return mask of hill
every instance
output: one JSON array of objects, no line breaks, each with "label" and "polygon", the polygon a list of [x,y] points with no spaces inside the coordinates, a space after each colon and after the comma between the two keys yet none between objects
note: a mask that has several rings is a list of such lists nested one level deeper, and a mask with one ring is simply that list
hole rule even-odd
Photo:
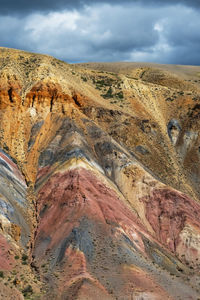
[{"label": "hill", "polygon": [[200,67],[163,65],[139,63],[106,63],[68,64],[49,56],[30,53],[12,49],[0,48],[0,250],[0,299],[118,299],[122,300],[135,299],[198,299],[200,291],[200,158]]}]

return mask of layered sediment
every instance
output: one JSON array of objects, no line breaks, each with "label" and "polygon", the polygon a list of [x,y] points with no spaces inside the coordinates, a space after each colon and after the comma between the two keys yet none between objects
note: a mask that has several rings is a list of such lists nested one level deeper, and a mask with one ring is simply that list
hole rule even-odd
[{"label": "layered sediment", "polygon": [[200,138],[199,134],[200,122],[200,112],[198,71],[186,76],[154,66],[134,66],[130,67],[114,64],[106,65],[70,65],[50,57],[10,49],[0,48],[0,199],[0,298],[12,299],[14,291],[16,299],[121,299],[198,299],[200,282],[200,175]]}]

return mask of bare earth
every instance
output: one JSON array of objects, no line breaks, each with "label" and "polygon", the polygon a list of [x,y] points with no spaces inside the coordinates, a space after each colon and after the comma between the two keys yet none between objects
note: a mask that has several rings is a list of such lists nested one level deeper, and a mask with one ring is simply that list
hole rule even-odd
[{"label": "bare earth", "polygon": [[91,300],[106,299],[131,300],[200,299],[200,130],[200,67],[150,64],[146,63],[100,63],[68,64],[49,56],[30,53],[12,49],[0,48],[0,299],[40,299]]}]

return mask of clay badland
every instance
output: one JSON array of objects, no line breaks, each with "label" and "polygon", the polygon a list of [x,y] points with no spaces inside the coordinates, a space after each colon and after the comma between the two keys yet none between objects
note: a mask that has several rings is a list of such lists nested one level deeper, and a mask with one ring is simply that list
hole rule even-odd
[{"label": "clay badland", "polygon": [[0,48],[0,255],[0,299],[91,299],[119,300],[148,299],[200,299],[200,189],[200,67],[128,63],[99,63],[69,65],[52,57],[15,50]]}]

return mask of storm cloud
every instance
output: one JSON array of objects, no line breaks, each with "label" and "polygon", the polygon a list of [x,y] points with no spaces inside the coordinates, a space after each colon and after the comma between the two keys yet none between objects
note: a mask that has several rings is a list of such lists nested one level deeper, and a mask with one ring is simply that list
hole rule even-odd
[{"label": "storm cloud", "polygon": [[46,11],[66,9],[79,8],[85,5],[92,5],[105,3],[113,5],[120,4],[123,6],[125,4],[141,4],[146,6],[159,5],[166,6],[170,4],[176,5],[177,4],[181,4],[192,7],[200,7],[200,0],[169,0],[165,1],[161,0],[131,0],[66,0],[36,0],[32,1],[22,0],[14,1],[16,0],[0,0],[0,13],[9,15],[15,13],[23,13],[39,11]]},{"label": "storm cloud", "polygon": [[70,62],[103,61],[147,61],[161,63],[188,64],[200,64],[200,35],[199,31],[200,25],[200,5],[199,1],[174,1],[170,0],[166,1],[153,0],[147,1],[140,0],[132,1],[110,1],[67,1],[63,0],[51,1],[41,1],[37,0],[33,1],[7,1],[3,0],[0,4],[0,46],[16,48],[34,52],[50,54],[60,59]]}]

